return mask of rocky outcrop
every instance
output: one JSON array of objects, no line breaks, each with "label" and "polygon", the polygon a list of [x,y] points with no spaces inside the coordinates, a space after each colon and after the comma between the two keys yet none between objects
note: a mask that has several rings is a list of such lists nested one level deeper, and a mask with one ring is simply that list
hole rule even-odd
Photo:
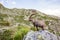
[{"label": "rocky outcrop", "polygon": [[50,31],[45,30],[35,31],[33,31],[32,30],[28,32],[26,36],[25,36],[23,40],[60,40],[60,37],[58,37],[54,34],[49,32]]}]

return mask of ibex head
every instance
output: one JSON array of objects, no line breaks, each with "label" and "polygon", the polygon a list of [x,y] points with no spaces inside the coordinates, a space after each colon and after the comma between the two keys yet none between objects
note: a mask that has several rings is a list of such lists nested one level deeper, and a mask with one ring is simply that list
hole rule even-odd
[{"label": "ibex head", "polygon": [[32,21],[33,20],[32,16],[36,14],[36,10],[31,10],[32,13],[29,18],[29,21]]},{"label": "ibex head", "polygon": [[32,16],[36,14],[31,14],[29,18],[29,21],[33,21],[33,20]]},{"label": "ibex head", "polygon": [[31,17],[36,14],[36,10],[31,10],[32,13],[29,18],[29,21],[32,21],[33,18]]}]

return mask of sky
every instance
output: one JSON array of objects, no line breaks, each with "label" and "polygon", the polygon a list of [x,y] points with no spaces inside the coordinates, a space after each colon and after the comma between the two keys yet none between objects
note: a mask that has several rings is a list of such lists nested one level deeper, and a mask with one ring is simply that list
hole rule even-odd
[{"label": "sky", "polygon": [[5,7],[10,8],[20,8],[31,9],[35,9],[40,11],[46,14],[58,16],[60,17],[60,0],[0,0],[0,4],[1,2]]}]

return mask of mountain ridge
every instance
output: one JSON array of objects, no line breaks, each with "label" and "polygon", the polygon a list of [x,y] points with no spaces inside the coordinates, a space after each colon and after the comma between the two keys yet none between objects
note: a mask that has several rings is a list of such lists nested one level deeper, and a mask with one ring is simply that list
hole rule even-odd
[{"label": "mountain ridge", "polygon": [[[34,9],[19,9],[15,8],[11,9],[4,7],[1,3],[0,6],[0,13],[1,17],[0,15],[0,21],[3,22],[3,23],[0,24],[1,25],[2,24],[2,27],[4,25],[5,27],[5,25],[9,26],[10,24],[10,26],[16,24],[16,23],[23,24],[31,26],[32,24],[27,20],[29,16],[34,12],[31,11],[35,11],[36,15],[34,16],[33,17],[33,18],[42,19],[46,21],[47,26],[49,26],[49,23],[51,23],[50,27],[51,25],[51,29],[56,30],[55,27],[56,22],[57,23],[58,31],[60,28],[58,25],[60,24],[60,18],[55,16],[51,16],[43,13]],[[7,23],[4,24],[5,21]],[[6,15],[7,15],[7,16],[6,17]],[[54,27],[53,28],[53,26],[54,26]]]}]

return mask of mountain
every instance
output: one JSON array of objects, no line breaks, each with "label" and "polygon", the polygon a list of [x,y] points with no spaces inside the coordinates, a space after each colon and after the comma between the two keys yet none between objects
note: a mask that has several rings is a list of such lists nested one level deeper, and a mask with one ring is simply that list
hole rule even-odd
[{"label": "mountain", "polygon": [[[35,18],[40,20],[43,19],[45,22],[46,23],[46,27],[45,28],[46,28],[46,30],[48,30],[49,32],[54,33],[53,36],[57,34],[58,36],[60,36],[60,17],[54,16],[53,15],[48,15],[44,13],[34,9],[17,9],[17,8],[12,8],[12,9],[10,9],[3,6],[2,4],[0,4],[0,40],[22,40],[23,38],[27,34],[27,32],[29,32],[29,31],[34,30],[35,31],[36,29],[33,27],[33,24],[31,22],[28,21],[29,16],[34,12],[32,12],[33,11],[35,12],[35,15],[34,16],[32,16],[32,18]],[[43,33],[45,33],[45,31]],[[54,36],[53,38],[55,38]],[[42,32],[39,32],[42,33]],[[49,35],[48,36],[49,36]],[[44,37],[44,36],[43,36]],[[46,36],[47,37],[47,36]],[[49,37],[48,37],[49,38]]]},{"label": "mountain", "polygon": [[[1,3],[0,5],[0,24],[1,28],[8,26],[6,27],[8,27],[13,25],[17,23],[20,25],[23,24],[28,26],[32,26],[31,22],[30,22],[27,20],[30,15],[30,14],[34,13],[31,11],[34,11],[36,15],[34,16],[33,17],[33,18],[42,19],[46,21],[46,25],[50,27],[49,28],[56,31],[56,27],[59,31],[60,29],[60,18],[55,16],[51,15],[44,14],[44,13],[34,9],[19,9],[15,8],[11,9],[4,7]],[[50,22],[50,26],[49,24]]]}]

